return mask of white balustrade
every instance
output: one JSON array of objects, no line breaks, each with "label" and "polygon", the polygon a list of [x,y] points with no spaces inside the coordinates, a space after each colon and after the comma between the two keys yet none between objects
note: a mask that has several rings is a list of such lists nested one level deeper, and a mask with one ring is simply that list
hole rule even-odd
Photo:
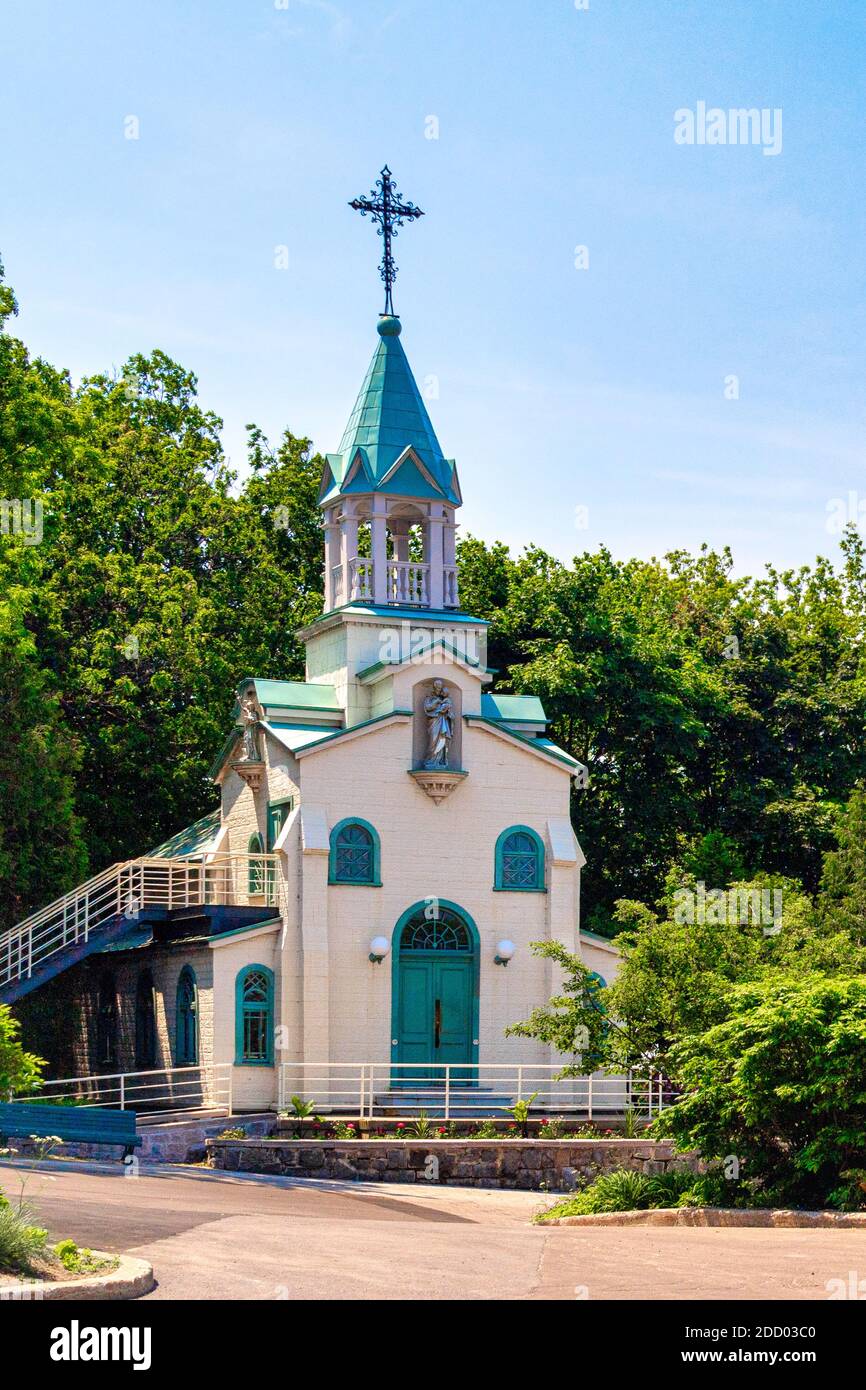
[{"label": "white balustrade", "polygon": [[133,926],[141,909],[150,906],[177,908],[208,904],[279,906],[281,881],[277,854],[213,854],[198,858],[141,858],[113,865],[84,884],[0,934],[0,987],[31,976],[34,966],[57,951],[88,940],[93,933],[106,929],[125,917]]}]

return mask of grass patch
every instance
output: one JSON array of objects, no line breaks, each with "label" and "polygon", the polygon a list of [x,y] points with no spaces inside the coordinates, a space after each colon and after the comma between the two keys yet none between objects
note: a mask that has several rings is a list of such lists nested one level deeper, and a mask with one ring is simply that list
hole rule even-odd
[{"label": "grass patch", "polygon": [[718,1205],[716,1184],[683,1169],[673,1169],[661,1174],[649,1176],[625,1168],[602,1175],[576,1195],[563,1199],[546,1211],[534,1218],[539,1224],[563,1217],[647,1209],[705,1205]]}]

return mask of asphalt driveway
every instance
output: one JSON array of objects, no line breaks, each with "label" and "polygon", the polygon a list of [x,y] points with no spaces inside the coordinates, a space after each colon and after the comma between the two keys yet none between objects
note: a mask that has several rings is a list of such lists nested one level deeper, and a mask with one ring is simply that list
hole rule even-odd
[{"label": "asphalt driveway", "polygon": [[120,1166],[47,1163],[37,1170],[0,1163],[0,1185],[12,1196],[26,1180],[26,1195],[54,1239],[69,1237],[95,1248],[138,1255],[152,1262],[159,1284],[150,1298],[259,1300],[452,1299],[486,1300],[771,1299],[826,1300],[828,1283],[866,1265],[866,1232],[843,1230],[636,1228],[537,1228],[530,1216],[551,1200],[536,1193],[436,1187],[429,1188],[254,1178],[171,1167],[143,1168],[138,1178],[126,1178]]}]

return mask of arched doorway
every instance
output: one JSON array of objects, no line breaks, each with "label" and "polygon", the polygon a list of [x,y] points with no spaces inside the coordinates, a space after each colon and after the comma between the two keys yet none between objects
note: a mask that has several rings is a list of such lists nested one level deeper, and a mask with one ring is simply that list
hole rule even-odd
[{"label": "arched doorway", "polygon": [[392,1073],[396,1085],[444,1084],[444,1064],[452,1065],[451,1081],[470,1085],[475,1078],[473,1071],[460,1069],[461,1063],[474,1063],[478,1060],[479,942],[477,930],[469,914],[454,903],[432,897],[409,908],[398,921],[393,938],[392,1014],[392,1061],[402,1064]]}]

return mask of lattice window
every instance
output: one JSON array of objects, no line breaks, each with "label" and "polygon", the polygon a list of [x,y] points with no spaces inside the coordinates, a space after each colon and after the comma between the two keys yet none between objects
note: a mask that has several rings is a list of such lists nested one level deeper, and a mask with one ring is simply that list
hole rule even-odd
[{"label": "lattice window", "polygon": [[541,848],[537,839],[526,831],[515,831],[506,836],[502,844],[501,867],[501,888],[532,889],[543,887],[543,860]]},{"label": "lattice window", "polygon": [[400,946],[401,951],[453,951],[468,952],[472,949],[469,931],[464,921],[451,910],[439,906],[437,916],[428,919],[424,910],[419,911],[407,922],[403,929]]},{"label": "lattice window", "polygon": [[345,883],[368,884],[374,882],[375,870],[374,839],[370,831],[360,824],[347,824],[340,829],[337,836],[335,856],[335,877],[337,881]]}]

